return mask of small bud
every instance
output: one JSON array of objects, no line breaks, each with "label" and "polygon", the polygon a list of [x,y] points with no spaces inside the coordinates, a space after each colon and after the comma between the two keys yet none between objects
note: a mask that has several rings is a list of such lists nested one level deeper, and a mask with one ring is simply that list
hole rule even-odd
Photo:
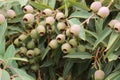
[{"label": "small bud", "polygon": [[38,48],[34,48],[34,52],[36,56],[40,54],[41,52],[42,51]]},{"label": "small bud", "polygon": [[116,22],[118,23],[115,23],[114,28],[116,32],[120,32],[120,22]]},{"label": "small bud", "polygon": [[15,46],[19,47],[20,45],[21,47],[21,42],[20,44],[19,39],[15,39],[14,42]]},{"label": "small bud", "polygon": [[63,43],[65,40],[65,35],[63,34],[59,34],[56,38],[57,42],[59,43]]},{"label": "small bud", "polygon": [[40,36],[44,36],[44,35],[46,31],[45,27],[43,25],[39,25],[36,29],[38,33]]},{"label": "small bud", "polygon": [[67,25],[63,22],[59,22],[57,25],[57,29],[61,31],[65,30],[66,26]]},{"label": "small bud", "polygon": [[30,66],[30,69],[35,72],[39,70],[39,64],[34,64]]},{"label": "small bud", "polygon": [[85,46],[81,45],[78,45],[77,48],[78,51],[81,52],[85,52],[86,49]]},{"label": "small bud", "polygon": [[28,50],[26,54],[27,57],[30,58],[34,57],[34,53],[35,54],[33,50]]},{"label": "small bud", "polygon": [[21,55],[22,54],[26,54],[27,50],[26,47],[21,47],[20,50]]},{"label": "small bud", "polygon": [[71,50],[71,45],[69,43],[65,43],[63,44],[62,44],[61,48],[64,54],[65,53],[69,53]]},{"label": "small bud", "polygon": [[47,17],[45,21],[47,25],[53,25],[55,21],[54,17]]},{"label": "small bud", "polygon": [[67,28],[66,31],[66,36],[70,36],[70,28]]},{"label": "small bud", "polygon": [[56,39],[54,39],[49,42],[49,47],[52,49],[56,49],[58,47],[58,43]]},{"label": "small bud", "polygon": [[38,33],[36,29],[33,29],[30,34],[31,38],[34,39],[38,39]]},{"label": "small bud", "polygon": [[79,36],[78,35],[80,32],[80,26],[78,25],[74,25],[70,27],[70,33],[75,36]]},{"label": "small bud", "polygon": [[97,15],[103,18],[106,18],[110,13],[110,11],[108,7],[101,7],[98,11]]},{"label": "small bud", "polygon": [[46,16],[51,16],[53,12],[51,9],[46,9],[44,10],[43,10],[42,14]]},{"label": "small bud", "polygon": [[19,41],[24,41],[27,37],[27,35],[23,34],[22,34],[18,37]]},{"label": "small bud", "polygon": [[97,70],[94,75],[95,79],[96,80],[104,80],[105,74],[102,70]]},{"label": "small bud", "polygon": [[35,48],[35,44],[33,40],[31,40],[31,41],[27,43],[27,47],[28,49],[32,49]]},{"label": "small bud", "polygon": [[0,24],[2,24],[5,20],[5,19],[4,15],[0,14]]},{"label": "small bud", "polygon": [[23,18],[24,23],[33,23],[34,21],[34,15],[29,13],[27,14],[25,14]]},{"label": "small bud", "polygon": [[61,12],[59,12],[56,14],[56,18],[59,22],[59,20],[63,20],[65,17],[65,15]]},{"label": "small bud", "polygon": [[116,20],[111,20],[108,24],[108,25],[110,28],[114,28],[114,26],[118,21],[119,23],[119,21],[115,19]]},{"label": "small bud", "polygon": [[69,43],[71,46],[72,47],[76,47],[77,45],[77,40],[75,39],[71,39],[70,38]]},{"label": "small bud", "polygon": [[16,17],[16,14],[14,10],[7,10],[7,13],[8,17],[12,18]]},{"label": "small bud", "polygon": [[102,6],[102,5],[100,1],[96,1],[92,3],[90,7],[90,8],[93,12],[97,12]]},{"label": "small bud", "polygon": [[32,6],[31,5],[27,5],[23,8],[23,12],[26,13],[32,13],[34,10]]}]

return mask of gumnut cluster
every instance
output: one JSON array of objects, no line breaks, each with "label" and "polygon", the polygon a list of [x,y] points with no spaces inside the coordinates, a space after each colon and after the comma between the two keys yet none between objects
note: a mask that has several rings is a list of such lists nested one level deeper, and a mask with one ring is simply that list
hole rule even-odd
[{"label": "gumnut cluster", "polygon": [[103,6],[102,7],[102,3],[100,1],[96,1],[94,2],[90,5],[90,9],[100,17],[102,18],[106,18],[110,13],[109,7]]}]

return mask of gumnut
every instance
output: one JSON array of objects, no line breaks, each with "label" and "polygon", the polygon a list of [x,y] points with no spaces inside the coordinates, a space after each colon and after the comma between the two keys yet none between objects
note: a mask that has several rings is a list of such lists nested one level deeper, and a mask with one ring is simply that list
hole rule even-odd
[{"label": "gumnut", "polygon": [[114,28],[116,32],[120,32],[120,22],[116,22],[118,23],[115,23]]},{"label": "gumnut", "polygon": [[35,46],[34,40],[32,40],[27,43],[27,47],[28,49],[32,49],[36,47]]},{"label": "gumnut", "polygon": [[94,78],[95,76],[95,80],[104,80],[105,74],[102,70],[99,70],[95,71]]},{"label": "gumnut", "polygon": [[61,31],[65,30],[66,26],[67,25],[63,22],[58,22],[57,27],[57,29]]},{"label": "gumnut", "polygon": [[111,20],[108,24],[108,25],[110,28],[114,28],[114,25],[118,22],[120,22],[118,20],[114,19],[115,20]]},{"label": "gumnut", "polygon": [[106,18],[110,13],[110,11],[108,7],[101,7],[98,11],[97,15],[101,17],[102,18]]},{"label": "gumnut", "polygon": [[34,57],[34,53],[35,54],[33,50],[28,50],[26,54],[27,57],[30,58]]},{"label": "gumnut", "polygon": [[46,23],[46,25],[53,25],[55,21],[54,17],[47,17],[45,21]]},{"label": "gumnut", "polygon": [[20,53],[22,54],[26,54],[27,50],[27,48],[25,47],[20,47]]},{"label": "gumnut", "polygon": [[23,8],[23,12],[26,13],[32,13],[34,10],[32,6],[31,5],[27,5]]},{"label": "gumnut", "polygon": [[34,39],[38,39],[38,33],[36,29],[33,29],[30,33],[31,38]]},{"label": "gumnut", "polygon": [[63,20],[65,17],[65,15],[61,12],[59,12],[56,14],[56,18],[59,22],[59,20]]},{"label": "gumnut", "polygon": [[54,39],[50,41],[49,44],[48,44],[51,49],[56,49],[58,47],[58,43],[56,39]]},{"label": "gumnut", "polygon": [[11,18],[17,17],[16,16],[16,14],[14,10],[10,9],[11,10],[7,10],[7,16]]},{"label": "gumnut", "polygon": [[56,39],[58,43],[63,43],[65,40],[65,35],[64,34],[61,34],[57,35]]},{"label": "gumnut", "polygon": [[18,37],[19,41],[24,41],[27,37],[27,35],[23,34],[22,34]]},{"label": "gumnut", "polygon": [[44,9],[42,13],[43,15],[47,16],[51,16],[53,12],[51,9]]},{"label": "gumnut", "polygon": [[69,53],[71,50],[71,45],[69,43],[66,43],[62,44],[61,48],[63,53]]},{"label": "gumnut", "polygon": [[80,26],[78,25],[72,25],[70,28],[70,33],[75,36],[79,36],[78,35],[80,32]]},{"label": "gumnut", "polygon": [[40,54],[41,52],[42,51],[38,48],[34,48],[34,52],[36,56]]},{"label": "gumnut", "polygon": [[69,45],[70,43],[71,47],[76,47],[77,45],[77,40],[74,38],[69,40]]},{"label": "gumnut", "polygon": [[100,1],[96,1],[94,2],[90,5],[90,9],[94,12],[97,12],[102,6],[101,2]]},{"label": "gumnut", "polygon": [[45,27],[43,25],[39,25],[36,29],[38,33],[40,36],[44,36],[44,35],[46,31]]},{"label": "gumnut", "polygon": [[33,23],[34,21],[34,15],[30,13],[26,14],[25,14],[23,18],[24,23]]}]

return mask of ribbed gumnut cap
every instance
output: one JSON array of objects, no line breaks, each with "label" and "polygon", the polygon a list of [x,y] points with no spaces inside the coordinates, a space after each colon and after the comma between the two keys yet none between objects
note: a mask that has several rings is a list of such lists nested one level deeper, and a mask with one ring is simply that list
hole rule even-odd
[{"label": "ribbed gumnut cap", "polygon": [[44,35],[46,31],[45,27],[43,25],[39,25],[36,29],[38,33],[40,36],[44,36]]},{"label": "ribbed gumnut cap", "polygon": [[72,25],[70,28],[70,33],[75,36],[79,36],[78,35],[80,32],[80,26],[78,25]]},{"label": "ribbed gumnut cap", "polygon": [[120,22],[117,22],[114,26],[114,28],[116,32],[120,32]]},{"label": "ribbed gumnut cap", "polygon": [[94,2],[90,5],[90,9],[94,12],[97,12],[102,6],[101,2],[100,1],[96,1]]},{"label": "ribbed gumnut cap", "polygon": [[23,18],[24,23],[33,23],[34,21],[34,15],[30,13],[26,14],[25,14]]},{"label": "ribbed gumnut cap", "polygon": [[22,34],[18,37],[19,41],[24,41],[27,37],[27,35],[23,34]]},{"label": "ribbed gumnut cap", "polygon": [[26,54],[27,50],[27,48],[25,47],[20,47],[20,53],[22,54]]},{"label": "ribbed gumnut cap", "polygon": [[58,47],[58,43],[56,39],[54,39],[50,41],[49,44],[48,44],[51,49],[56,49]]},{"label": "ribbed gumnut cap", "polygon": [[115,20],[111,20],[108,24],[108,25],[110,28],[114,28],[114,25],[118,22],[120,22],[118,20],[114,19]]},{"label": "ribbed gumnut cap", "polygon": [[57,42],[59,43],[63,43],[65,40],[65,35],[63,34],[58,34],[56,38]]},{"label": "ribbed gumnut cap", "polygon": [[108,7],[101,7],[98,11],[97,15],[103,18],[106,18],[110,13],[110,11]]},{"label": "ribbed gumnut cap", "polygon": [[5,18],[3,14],[0,14],[0,24],[2,24],[5,20]]},{"label": "ribbed gumnut cap", "polygon": [[51,9],[44,9],[42,13],[43,15],[47,16],[51,16],[53,12]]},{"label": "ribbed gumnut cap", "polygon": [[11,18],[17,17],[16,16],[16,14],[14,10],[10,9],[11,10],[7,10],[7,16]]},{"label": "ribbed gumnut cap", "polygon": [[56,15],[56,18],[58,21],[64,19],[65,17],[65,16],[62,12],[58,12]]},{"label": "ribbed gumnut cap", "polygon": [[32,13],[34,10],[32,6],[31,5],[27,5],[23,8],[23,12],[26,13]]},{"label": "ribbed gumnut cap", "polygon": [[71,50],[71,45],[69,43],[66,43],[62,44],[61,48],[63,53],[69,53]]},{"label": "ribbed gumnut cap", "polygon": [[104,80],[105,74],[102,70],[99,70],[95,71],[95,72],[94,76],[95,80]]}]

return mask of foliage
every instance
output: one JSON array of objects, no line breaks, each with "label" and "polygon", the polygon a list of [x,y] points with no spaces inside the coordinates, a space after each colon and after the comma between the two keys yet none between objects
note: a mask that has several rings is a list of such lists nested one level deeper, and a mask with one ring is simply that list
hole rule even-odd
[{"label": "foliage", "polygon": [[[94,75],[95,71],[100,70],[104,71],[105,75],[105,80],[120,80],[120,66],[119,61],[120,45],[120,26],[116,27],[112,27],[109,25],[110,21],[115,20],[120,20],[120,1],[118,0],[0,0],[0,14],[4,15],[6,19],[0,26],[0,80],[94,80]],[[110,14],[104,18],[99,17],[96,12],[91,11],[90,6],[93,1],[101,1],[103,6],[107,6],[110,10]],[[24,9],[26,5],[31,5],[33,8],[33,12],[28,12]],[[8,15],[7,10],[11,9],[16,12],[13,18]],[[75,29],[76,31],[72,33],[72,30],[70,33],[69,30],[74,26],[80,26],[80,32],[79,29]],[[62,25],[62,29],[58,28],[58,25],[61,21],[65,26],[65,29]],[[64,17],[63,15],[59,20],[57,17],[57,13],[63,13]],[[29,13],[35,16],[33,20],[30,15],[26,17],[24,16]],[[51,10],[53,12],[44,13],[45,9]],[[65,41],[63,36],[56,37],[60,34],[63,34],[65,37]],[[63,48],[63,44],[68,43],[68,45]],[[46,21],[47,17],[53,17],[51,18]],[[76,40],[72,42],[69,41],[72,39]],[[40,28],[42,24],[43,28]],[[77,30],[79,32],[77,35]],[[50,41],[54,40],[54,42]],[[11,14],[13,13],[8,13]]]}]

